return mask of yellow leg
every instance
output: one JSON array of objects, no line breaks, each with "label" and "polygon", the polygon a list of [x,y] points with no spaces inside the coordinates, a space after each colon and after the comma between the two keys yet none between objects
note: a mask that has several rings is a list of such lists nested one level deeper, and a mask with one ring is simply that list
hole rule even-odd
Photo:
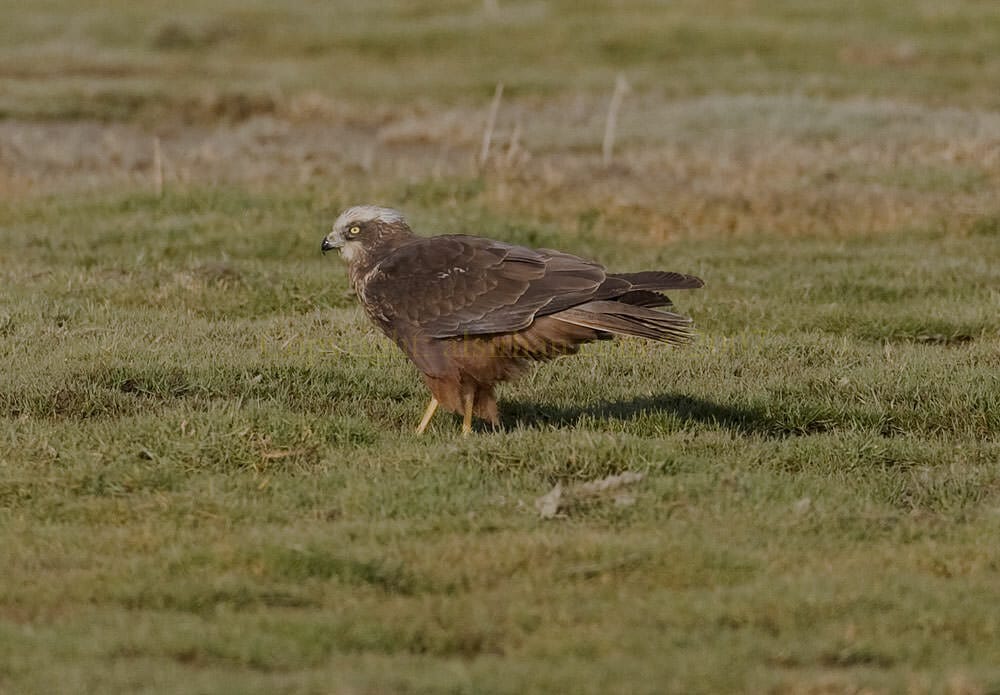
[{"label": "yellow leg", "polygon": [[422,435],[430,422],[439,404],[436,398],[432,397],[416,430],[416,435]]},{"label": "yellow leg", "polygon": [[463,436],[469,435],[472,431],[472,418],[474,403],[474,393],[468,393],[463,395],[464,416],[463,421],[462,432]]}]

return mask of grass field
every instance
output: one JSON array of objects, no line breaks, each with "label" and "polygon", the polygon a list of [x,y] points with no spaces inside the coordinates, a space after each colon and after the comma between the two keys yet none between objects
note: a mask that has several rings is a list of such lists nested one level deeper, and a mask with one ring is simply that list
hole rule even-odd
[{"label": "grass field", "polygon": [[[725,693],[1000,693],[1000,18],[992,0],[643,2],[479,1],[89,3],[43,0],[0,7],[0,622],[0,693]],[[422,234],[467,232],[592,256],[621,271],[660,267],[703,276],[707,288],[673,297],[698,325],[699,342],[682,350],[627,340],[591,346],[501,390],[505,429],[462,438],[455,417],[440,414],[423,439],[411,434],[427,397],[411,365],[360,316],[341,261],[319,255],[319,243],[340,208],[363,201],[401,207]],[[541,519],[535,501],[560,483],[566,489],[627,471],[644,477],[616,493],[575,500],[555,519]],[[612,165],[600,162],[605,113],[617,73],[629,78]],[[490,98],[498,80],[506,84],[489,161],[476,163]]]}]

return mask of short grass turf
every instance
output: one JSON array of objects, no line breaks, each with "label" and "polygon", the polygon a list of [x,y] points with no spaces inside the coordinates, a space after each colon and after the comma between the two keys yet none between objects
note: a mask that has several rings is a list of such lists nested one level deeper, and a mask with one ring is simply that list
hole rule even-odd
[{"label": "short grass turf", "polygon": [[[995,693],[1000,692],[1000,170],[1000,16],[995,1],[616,0],[470,0],[83,2],[0,2],[0,694],[47,693]],[[340,208],[364,201],[402,206],[420,233],[470,232],[592,256],[621,271],[660,267],[704,276],[707,288],[673,297],[697,321],[699,342],[682,350],[625,340],[591,346],[501,390],[505,429],[461,439],[456,418],[442,413],[423,439],[411,435],[427,398],[412,367],[360,315],[338,259],[319,255],[319,243]],[[534,501],[551,490],[625,471],[645,474],[621,495],[578,502],[559,519],[541,520]],[[628,79],[611,166],[600,162],[605,113],[617,74]],[[505,86],[489,161],[476,165],[488,104],[498,81]],[[156,196],[158,143],[165,192]]]},{"label": "short grass turf", "polygon": [[[765,235],[640,244],[467,208],[475,232],[513,240],[533,238],[598,257],[623,270],[662,267],[704,275],[708,287],[674,298],[699,324],[699,343],[681,350],[624,339],[545,366],[501,392],[505,430],[461,438],[455,417],[440,414],[423,439],[410,434],[427,397],[412,367],[359,315],[339,259],[318,254],[323,215],[309,192],[200,189],[188,191],[72,196],[7,205],[2,232],[4,301],[0,315],[0,519],[0,688],[12,692],[690,692],[871,688],[876,690],[1000,688],[1000,441],[1000,299],[995,282],[1000,236],[988,222],[949,235],[929,229],[877,236],[788,239]],[[539,519],[533,501],[553,487],[625,471],[645,473],[625,506],[605,499],[572,507],[566,519]],[[414,217],[439,220],[436,232],[461,231],[435,208],[413,201]]]}]

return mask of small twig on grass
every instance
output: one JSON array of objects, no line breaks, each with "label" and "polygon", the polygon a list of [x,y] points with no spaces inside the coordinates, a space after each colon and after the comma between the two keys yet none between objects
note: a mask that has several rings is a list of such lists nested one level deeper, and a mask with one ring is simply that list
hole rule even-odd
[{"label": "small twig on grass", "polygon": [[494,130],[503,92],[503,83],[498,81],[488,116],[486,125],[483,136],[479,159],[479,163],[480,167],[484,166],[488,158]]},{"label": "small twig on grass", "polygon": [[610,475],[601,479],[564,487],[559,483],[549,492],[535,500],[535,506],[542,519],[565,518],[569,509],[581,503],[602,498],[610,498],[618,506],[629,506],[635,503],[635,497],[622,491],[622,488],[641,482],[644,478],[644,474],[639,472],[626,471],[616,475]]},{"label": "small twig on grass", "polygon": [[616,133],[618,114],[620,108],[624,97],[629,88],[629,86],[624,74],[619,74],[616,79],[615,87],[610,101],[606,123],[602,148],[602,159],[605,166],[610,165],[612,157]]}]

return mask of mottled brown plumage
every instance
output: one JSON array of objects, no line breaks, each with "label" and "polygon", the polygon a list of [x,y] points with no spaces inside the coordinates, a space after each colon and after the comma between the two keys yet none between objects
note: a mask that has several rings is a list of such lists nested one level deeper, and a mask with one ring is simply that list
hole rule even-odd
[{"label": "mottled brown plumage", "polygon": [[624,334],[677,344],[690,341],[690,318],[659,309],[673,306],[662,290],[699,288],[704,284],[698,277],[663,271],[613,274],[597,263],[554,250],[535,250],[475,236],[453,235],[424,238],[415,236],[399,212],[386,208],[360,205],[343,212],[322,244],[322,250],[339,249],[347,262],[351,282],[368,317],[401,348],[421,372],[433,397],[418,432],[425,428],[438,404],[464,415],[463,431],[469,432],[472,414],[494,424],[500,423],[493,386],[520,375],[530,363],[576,352],[581,344]]}]

